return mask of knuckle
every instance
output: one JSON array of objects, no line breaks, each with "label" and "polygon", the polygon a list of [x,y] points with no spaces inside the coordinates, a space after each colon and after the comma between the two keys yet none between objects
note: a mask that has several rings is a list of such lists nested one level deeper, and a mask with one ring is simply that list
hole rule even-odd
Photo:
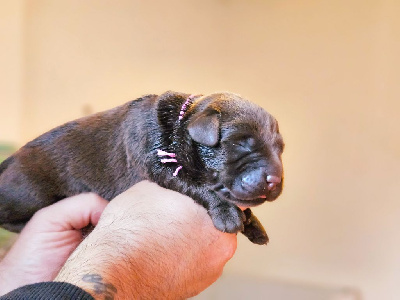
[{"label": "knuckle", "polygon": [[32,217],[32,219],[40,218],[43,214],[46,214],[47,208],[48,207],[46,207],[41,209],[37,211],[36,211]]},{"label": "knuckle", "polygon": [[47,217],[51,212],[51,208],[48,206],[43,208],[42,208],[34,213],[31,219],[32,222],[36,222],[41,220]]},{"label": "knuckle", "polygon": [[232,258],[236,251],[237,245],[237,239],[236,234],[225,234],[224,242],[222,246],[223,251],[223,255],[226,260],[230,260]]},{"label": "knuckle", "polygon": [[101,203],[105,200],[102,197],[95,193],[91,192],[84,194],[85,198],[87,198],[86,201],[90,201],[91,203],[96,205],[97,204]]}]

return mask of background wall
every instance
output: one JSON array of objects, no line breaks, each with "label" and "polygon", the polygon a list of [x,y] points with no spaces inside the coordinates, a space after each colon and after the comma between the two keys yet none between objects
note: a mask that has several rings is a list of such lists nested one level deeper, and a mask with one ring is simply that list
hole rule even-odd
[{"label": "background wall", "polygon": [[277,117],[287,145],[284,155],[286,187],[279,201],[254,209],[270,235],[271,243],[266,247],[256,247],[241,237],[237,253],[226,268],[226,273],[307,283],[322,286],[348,286],[360,289],[364,299],[398,299],[400,295],[400,240],[397,232],[400,225],[399,178],[400,164],[399,117],[400,39],[400,2],[394,0],[312,1],[245,1],[233,0],[177,1],[36,0],[30,1],[0,1],[1,36],[5,41],[0,60],[6,69],[0,75],[0,125],[0,138],[14,140],[21,144],[55,126],[83,115],[89,110],[96,111],[107,109],[147,93],[160,93],[168,89],[197,93],[206,93],[223,90],[236,92],[261,105]]},{"label": "background wall", "polygon": [[22,109],[24,72],[23,65],[24,60],[23,49],[23,36],[24,14],[24,1],[20,0],[10,1],[0,0],[0,44],[1,42],[0,56],[0,142],[21,143],[22,139],[21,116]]}]

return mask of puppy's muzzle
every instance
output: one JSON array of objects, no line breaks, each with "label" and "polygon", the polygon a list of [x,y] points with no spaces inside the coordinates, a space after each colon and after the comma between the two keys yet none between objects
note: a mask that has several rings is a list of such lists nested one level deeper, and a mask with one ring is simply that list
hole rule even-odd
[{"label": "puppy's muzzle", "polygon": [[264,199],[268,201],[274,200],[280,193],[282,184],[282,172],[279,168],[274,170],[269,170],[266,168],[257,168],[253,169],[247,170],[236,177],[231,188],[231,192],[235,198],[243,200],[252,200],[258,198]]}]

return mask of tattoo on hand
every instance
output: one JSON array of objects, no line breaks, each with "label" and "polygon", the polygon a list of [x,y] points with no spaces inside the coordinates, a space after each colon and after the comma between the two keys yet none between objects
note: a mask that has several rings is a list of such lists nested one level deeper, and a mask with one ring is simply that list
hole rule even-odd
[{"label": "tattoo on hand", "polygon": [[113,300],[115,295],[117,292],[117,290],[113,284],[103,282],[103,278],[100,275],[96,274],[87,274],[82,277],[82,281],[87,282],[94,283],[93,288],[94,292],[99,295],[104,295],[104,300]]}]

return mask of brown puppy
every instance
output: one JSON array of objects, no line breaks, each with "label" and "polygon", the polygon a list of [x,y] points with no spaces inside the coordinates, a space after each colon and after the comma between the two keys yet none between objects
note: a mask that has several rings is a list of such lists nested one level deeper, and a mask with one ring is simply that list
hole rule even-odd
[{"label": "brown puppy", "polygon": [[110,200],[136,183],[145,179],[153,181],[164,187],[186,194],[206,208],[216,228],[222,231],[231,233],[241,231],[254,243],[263,244],[268,243],[268,238],[261,225],[248,208],[243,212],[238,207],[254,206],[277,198],[282,190],[283,174],[281,155],[284,145],[275,119],[261,108],[232,93],[220,93],[207,96],[196,96],[172,92],[168,92],[161,95],[148,95],[113,109],[67,123],[44,134],[24,146],[0,165],[0,226],[12,231],[19,231],[36,211],[61,199],[84,192],[95,192],[106,199]]}]

